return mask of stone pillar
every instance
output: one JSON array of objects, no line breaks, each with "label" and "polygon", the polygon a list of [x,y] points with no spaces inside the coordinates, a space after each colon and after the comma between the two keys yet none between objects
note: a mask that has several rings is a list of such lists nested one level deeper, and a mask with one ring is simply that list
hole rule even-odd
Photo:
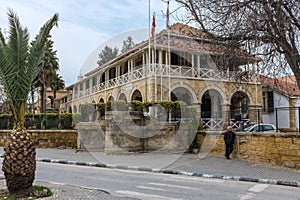
[{"label": "stone pillar", "polygon": [[77,148],[78,150],[97,151],[104,151],[105,143],[105,135],[98,122],[81,122],[76,125],[76,126],[78,134],[77,143]]},{"label": "stone pillar", "polygon": [[[299,115],[297,118],[296,111],[297,113],[296,108],[299,112],[299,109],[295,107],[297,100],[298,99],[295,99],[289,98],[289,106],[293,108],[290,108],[289,113],[290,124],[290,128],[292,131],[296,131],[297,129],[297,120],[299,120]],[[300,114],[298,111],[298,115]]]},{"label": "stone pillar", "polygon": [[223,129],[226,129],[230,124],[231,126],[230,119],[230,105],[229,103],[226,103],[221,105],[222,106],[222,110],[223,116],[222,115],[223,121]]}]

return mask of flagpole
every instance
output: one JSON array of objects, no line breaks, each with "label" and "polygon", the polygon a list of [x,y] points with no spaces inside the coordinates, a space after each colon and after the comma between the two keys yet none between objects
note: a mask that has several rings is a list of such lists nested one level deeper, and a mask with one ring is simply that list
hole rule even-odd
[{"label": "flagpole", "polygon": [[[151,16],[150,12],[151,12],[150,6],[151,6],[150,0],[147,2],[149,3],[148,6],[149,10],[148,11],[148,25],[149,25],[148,29],[149,35],[148,34],[149,39],[148,44],[148,75],[150,75],[150,65],[151,49],[150,44],[151,46],[151,40],[150,42],[151,38]],[[150,81],[151,76],[149,76],[148,79],[148,100],[150,103],[151,99],[150,99],[151,97],[151,88],[150,83],[151,85],[151,79]]]},{"label": "flagpole", "polygon": [[154,57],[153,61],[154,60],[153,64],[154,74],[154,82],[155,86],[154,91],[154,98],[156,103],[157,101],[157,77],[156,70],[157,72],[156,56],[156,41],[155,34],[156,22],[156,18],[155,13],[154,11],[153,15],[152,30],[153,28],[152,33],[153,40],[154,46]]}]

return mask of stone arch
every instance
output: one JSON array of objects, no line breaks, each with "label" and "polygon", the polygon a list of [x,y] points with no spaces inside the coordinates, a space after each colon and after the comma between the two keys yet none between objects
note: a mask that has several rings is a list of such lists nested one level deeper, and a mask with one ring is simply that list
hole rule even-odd
[{"label": "stone arch", "polygon": [[178,91],[178,95],[177,99],[181,101],[185,99],[184,98],[180,98],[181,94],[185,92],[188,94],[188,98],[190,99],[189,105],[197,102],[197,97],[194,90],[190,85],[186,83],[181,82],[176,84],[175,83],[172,87],[171,85],[171,101],[172,99],[172,92],[176,95],[177,94],[173,92],[173,91],[177,90]]},{"label": "stone arch", "polygon": [[231,97],[232,98],[234,94],[239,93],[243,93],[248,97],[249,103],[248,105],[253,105],[257,104],[255,102],[256,95],[250,94],[250,92],[246,89],[248,88],[233,88],[235,89],[231,90],[230,98],[229,101],[231,101]]},{"label": "stone arch", "polygon": [[120,93],[118,96],[118,100],[122,100],[126,102],[127,102],[127,98],[125,93]]},{"label": "stone arch", "polygon": [[143,98],[141,93],[139,89],[138,89],[134,90],[134,91],[131,96],[131,101],[137,100],[143,102]]},{"label": "stone arch", "polygon": [[236,118],[240,119],[242,118],[246,119],[248,114],[248,107],[250,103],[250,99],[248,94],[242,91],[236,91],[236,92],[232,94],[230,101],[230,110],[231,118]]},{"label": "stone arch", "polygon": [[220,93],[220,92],[214,89],[206,89],[204,93],[202,94],[201,99],[201,118],[222,118],[223,114],[223,110],[222,107],[224,100],[224,99]]},{"label": "stone arch", "polygon": [[191,93],[187,88],[183,87],[178,87],[176,88],[171,91],[171,101],[177,101],[177,100],[185,102],[187,105],[191,105],[193,101],[193,98]]},{"label": "stone arch", "polygon": [[74,113],[78,113],[77,106],[75,106],[73,107]]},{"label": "stone arch", "polygon": [[109,96],[107,101],[114,101],[114,97],[113,96]]},{"label": "stone arch", "polygon": [[53,96],[48,96],[48,97],[50,100],[50,108],[54,108],[55,110],[54,105],[54,100],[55,100]]},{"label": "stone arch", "polygon": [[103,98],[101,97],[98,102],[104,103],[105,102]]},{"label": "stone arch", "polygon": [[202,89],[199,93],[199,98],[200,102],[198,103],[202,104],[202,98],[207,91],[216,91],[220,96],[222,100],[222,104],[228,103],[226,102],[227,100],[226,95],[224,91],[224,90],[217,86],[213,85],[208,85],[208,86]]},{"label": "stone arch", "polygon": [[72,113],[72,108],[73,107],[69,106],[68,113]]}]

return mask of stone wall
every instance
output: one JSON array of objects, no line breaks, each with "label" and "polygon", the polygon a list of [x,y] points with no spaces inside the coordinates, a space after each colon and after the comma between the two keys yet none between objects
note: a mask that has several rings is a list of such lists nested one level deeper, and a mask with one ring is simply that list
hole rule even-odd
[{"label": "stone wall", "polygon": [[184,136],[188,133],[188,123],[168,122],[163,122],[155,120],[150,120],[143,117],[140,112],[133,112],[127,113],[129,112],[116,111],[112,112],[107,112],[105,117],[106,125],[107,123],[105,134],[105,153],[117,153],[140,152],[167,151],[167,152],[182,151],[187,149],[189,144],[188,137]]},{"label": "stone wall", "polygon": [[[75,130],[28,130],[28,132],[30,136],[35,144],[37,148],[77,148],[77,131]],[[4,147],[6,143],[6,135],[9,134],[10,130],[0,130],[0,146]]]},{"label": "stone wall", "polygon": [[[234,151],[232,157],[255,162],[260,163],[267,163],[275,165],[287,167],[300,169],[300,137],[298,133],[254,133],[236,132],[236,138],[234,147]],[[225,146],[223,140],[223,133],[217,132],[202,132],[198,134],[198,140],[199,144],[205,148],[209,142],[214,143],[213,147],[210,153],[216,155],[224,156]]]}]

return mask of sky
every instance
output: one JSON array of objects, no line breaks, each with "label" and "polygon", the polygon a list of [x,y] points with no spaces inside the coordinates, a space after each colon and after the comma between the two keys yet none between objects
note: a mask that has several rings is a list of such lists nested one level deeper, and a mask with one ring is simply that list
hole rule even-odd
[{"label": "sky", "polygon": [[[100,53],[104,46],[117,47],[121,52],[122,43],[128,36],[132,36],[135,43],[137,43],[148,38],[149,34],[149,0],[53,0],[0,0],[0,26],[2,30],[8,28],[8,21],[7,12],[9,7],[17,14],[23,27],[27,27],[32,40],[39,31],[40,27],[56,13],[59,13],[59,23],[58,28],[54,27],[51,32],[54,43],[54,49],[57,50],[57,56],[59,60],[60,69],[59,73],[64,80],[67,86],[75,83],[79,74],[83,75],[97,66],[98,53]],[[151,22],[154,11],[156,18],[156,31],[165,28],[166,21],[163,12],[166,12],[167,4],[160,0],[150,0],[150,8]],[[175,23],[176,12],[174,12],[178,7],[174,0],[170,0],[170,12],[175,15],[170,17],[170,24]]]}]

